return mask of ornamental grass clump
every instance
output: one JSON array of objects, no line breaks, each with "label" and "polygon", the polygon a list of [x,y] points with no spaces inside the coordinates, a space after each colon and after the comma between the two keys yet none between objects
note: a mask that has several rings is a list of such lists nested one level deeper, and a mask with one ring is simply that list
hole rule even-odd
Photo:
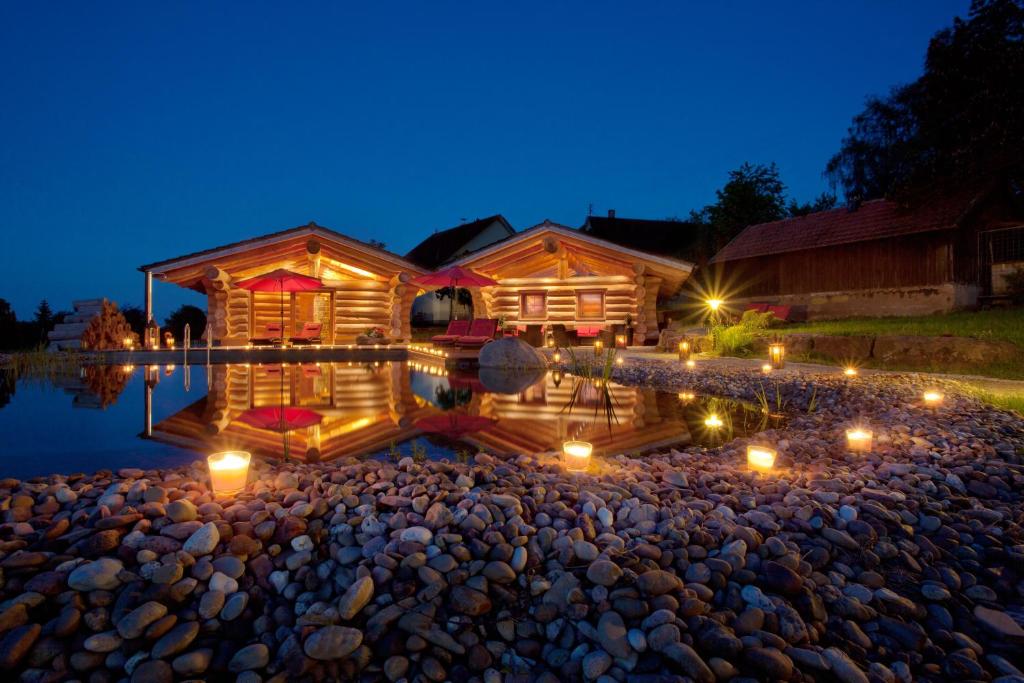
[{"label": "ornamental grass clump", "polygon": [[776,319],[771,311],[760,312],[753,310],[747,310],[743,314],[737,324],[726,326],[713,326],[710,331],[713,351],[719,355],[742,355],[750,351],[757,337],[772,325]]}]

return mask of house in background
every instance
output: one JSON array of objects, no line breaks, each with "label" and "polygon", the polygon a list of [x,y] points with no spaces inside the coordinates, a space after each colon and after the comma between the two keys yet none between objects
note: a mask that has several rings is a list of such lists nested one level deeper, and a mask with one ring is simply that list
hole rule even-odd
[{"label": "house in background", "polygon": [[708,255],[704,254],[700,231],[696,225],[686,221],[670,219],[661,220],[617,217],[614,208],[604,216],[588,215],[580,230],[584,233],[616,244],[648,253],[680,259],[695,263],[703,263]]},{"label": "house in background", "polygon": [[710,260],[731,286],[729,300],[738,306],[758,302],[791,306],[811,320],[855,316],[900,316],[929,314],[974,306],[1000,291],[1002,272],[1024,262],[1024,215],[1018,198],[1008,191],[932,199],[911,208],[890,200],[872,200],[851,208],[840,208],[748,227]]},{"label": "house in background", "polygon": [[[515,234],[515,230],[502,215],[498,214],[434,233],[416,246],[405,255],[405,259],[412,262],[426,271],[433,271],[465,254],[478,250]],[[413,322],[418,325],[444,324],[448,322],[450,301],[438,299],[432,290],[417,297],[413,305]]]},{"label": "house in background", "polygon": [[678,293],[694,268],[691,263],[622,246],[567,226],[545,222],[456,260],[455,264],[472,269],[498,281],[496,286],[471,290],[475,317],[501,318],[506,325],[519,327],[536,340],[537,334],[574,334],[579,337],[609,334],[627,325],[632,327],[632,344],[643,344],[658,337],[657,312],[658,304]]}]

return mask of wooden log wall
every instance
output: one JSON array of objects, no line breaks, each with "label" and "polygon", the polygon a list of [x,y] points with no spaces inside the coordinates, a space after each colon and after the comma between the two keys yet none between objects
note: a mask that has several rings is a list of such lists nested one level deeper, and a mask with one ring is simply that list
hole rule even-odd
[{"label": "wooden log wall", "polygon": [[[635,325],[639,313],[638,300],[645,300],[646,291],[635,281],[623,276],[594,276],[582,278],[573,278],[552,283],[549,278],[538,278],[502,280],[500,285],[486,289],[481,295],[487,314],[492,317],[504,317],[507,324],[564,324],[570,327],[578,326],[624,324],[627,315],[633,316]],[[577,292],[595,290],[605,291],[605,319],[577,319]],[[542,291],[546,294],[546,318],[542,320],[520,319],[520,297],[521,293]],[[655,298],[658,290],[654,288]]]},{"label": "wooden log wall", "polygon": [[334,344],[354,343],[356,337],[365,333],[369,327],[380,327],[390,333],[393,321],[392,306],[395,296],[391,283],[369,280],[339,280],[330,282],[329,286],[334,289]]}]

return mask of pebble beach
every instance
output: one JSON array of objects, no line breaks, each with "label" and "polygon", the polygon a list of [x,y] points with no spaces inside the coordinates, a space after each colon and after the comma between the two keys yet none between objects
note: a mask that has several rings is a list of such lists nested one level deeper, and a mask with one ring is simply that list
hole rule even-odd
[{"label": "pebble beach", "polygon": [[[169,470],[129,469],[0,482],[0,667],[6,680],[159,683],[179,680],[258,681],[697,681],[840,681],[844,683],[932,681],[1024,681],[1024,419],[963,396],[955,385],[914,375],[760,374],[701,365],[695,371],[658,360],[632,359],[614,371],[616,382],[751,399],[766,388],[788,418],[784,427],[712,447],[598,458],[587,473],[567,473],[557,453],[527,453],[507,459],[480,452],[467,462],[351,460],[317,463],[256,463],[246,491],[227,498],[212,495],[205,461]],[[756,441],[779,451],[772,472],[747,469],[746,446]],[[875,432],[872,453],[848,453],[844,430],[865,424]],[[921,405],[925,388],[946,394],[938,408]]]}]

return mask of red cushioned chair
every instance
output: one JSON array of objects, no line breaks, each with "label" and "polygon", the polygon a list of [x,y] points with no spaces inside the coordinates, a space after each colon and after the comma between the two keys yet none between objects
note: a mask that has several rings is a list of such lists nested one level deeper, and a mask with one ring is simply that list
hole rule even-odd
[{"label": "red cushioned chair", "polygon": [[304,322],[301,331],[296,335],[291,337],[290,341],[295,344],[317,344],[321,343],[322,323],[316,322]]},{"label": "red cushioned chair", "polygon": [[787,322],[790,320],[791,312],[791,306],[774,305],[768,306],[768,310],[772,312],[775,318],[781,321]]},{"label": "red cushioned chair", "polygon": [[443,346],[448,345],[454,345],[458,338],[469,333],[470,325],[470,320],[451,320],[445,334],[432,336],[431,342],[437,345]]},{"label": "red cushioned chair", "polygon": [[283,341],[283,327],[281,323],[277,322],[273,323],[266,323],[264,332],[251,337],[250,342],[255,345],[267,345]]},{"label": "red cushioned chair", "polygon": [[455,344],[460,348],[478,348],[492,341],[497,331],[497,319],[475,319],[470,326],[469,333],[459,338]]}]

